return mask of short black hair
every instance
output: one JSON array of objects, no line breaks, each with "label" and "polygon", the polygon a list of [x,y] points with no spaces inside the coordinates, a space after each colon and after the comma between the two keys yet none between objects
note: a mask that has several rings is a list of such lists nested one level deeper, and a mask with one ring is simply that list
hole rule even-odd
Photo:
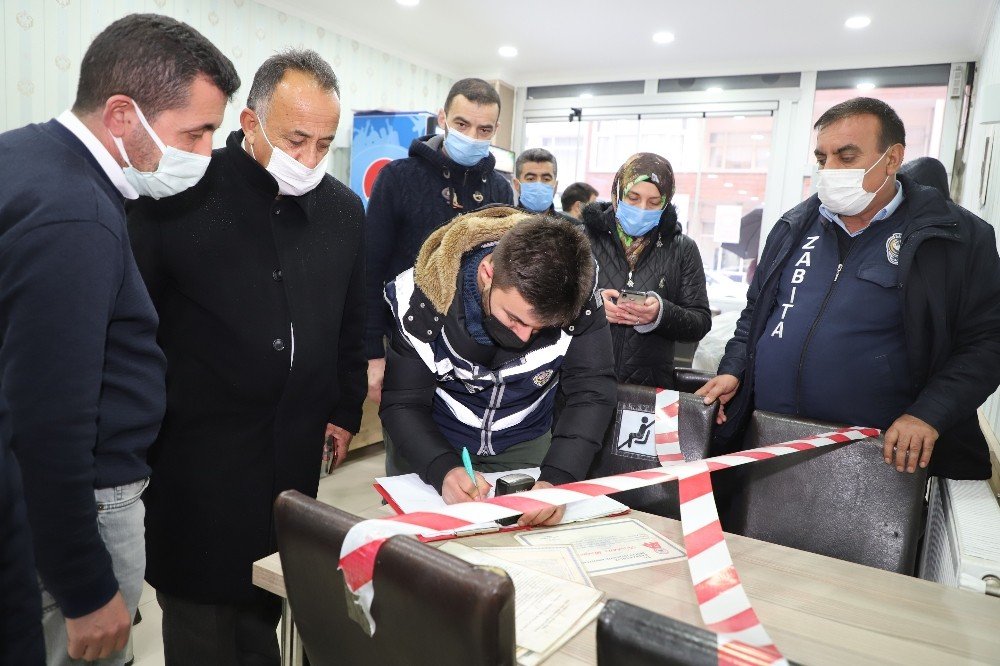
[{"label": "short black hair", "polygon": [[132,98],[150,121],[162,111],[184,106],[187,102],[191,83],[199,75],[207,76],[229,100],[240,87],[240,79],[232,62],[211,42],[191,26],[169,17],[153,14],[131,14],[112,23],[99,34],[88,47],[81,62],[79,82],[73,110],[79,114],[89,113],[101,108],[112,95],[121,94]]},{"label": "short black hair", "polygon": [[305,49],[289,49],[270,57],[260,66],[255,74],[247,100],[247,107],[256,112],[261,120],[266,115],[274,92],[288,70],[298,71],[311,75],[324,92],[334,91],[340,97],[340,84],[338,78],[329,64],[316,51]]},{"label": "short black hair", "polygon": [[541,324],[546,327],[564,327],[575,319],[593,293],[595,278],[595,264],[589,241],[577,225],[566,220],[541,214],[531,216],[517,224],[502,236],[493,253],[493,286],[502,289],[514,288],[533,309]]},{"label": "short black hair", "polygon": [[585,205],[590,202],[591,198],[598,196],[598,190],[586,182],[576,182],[567,187],[561,196],[561,202],[562,210],[568,212],[577,201],[581,202]]},{"label": "short black hair", "polygon": [[494,87],[484,80],[477,78],[464,78],[453,84],[445,100],[444,109],[446,114],[454,98],[460,94],[471,102],[480,105],[497,105],[499,111],[501,107],[500,97]]},{"label": "short black hair", "polygon": [[550,152],[542,148],[534,148],[523,151],[517,158],[515,162],[515,177],[520,178],[523,165],[528,162],[543,163],[547,162],[553,164],[553,175],[556,176],[558,168],[555,156]]},{"label": "short black hair", "polygon": [[884,102],[878,99],[867,97],[857,97],[835,105],[822,114],[815,124],[814,129],[819,130],[838,121],[851,117],[868,114],[877,117],[880,123],[879,150],[884,151],[893,145],[898,144],[905,146],[905,127],[895,110]]}]

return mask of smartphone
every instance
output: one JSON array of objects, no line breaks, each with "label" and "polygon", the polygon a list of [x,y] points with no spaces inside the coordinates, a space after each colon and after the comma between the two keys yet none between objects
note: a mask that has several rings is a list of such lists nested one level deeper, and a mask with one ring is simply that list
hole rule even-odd
[{"label": "smartphone", "polygon": [[[535,479],[531,475],[520,473],[506,475],[497,479],[495,490],[495,496],[499,496],[509,494],[526,491],[531,489],[535,483]],[[511,517],[500,519],[495,522],[501,525],[511,525],[515,524],[520,516],[511,516]]]},{"label": "smartphone", "polygon": [[620,295],[617,300],[618,304],[625,302],[630,302],[641,306],[646,300],[647,296],[646,292],[624,289],[619,291]]}]

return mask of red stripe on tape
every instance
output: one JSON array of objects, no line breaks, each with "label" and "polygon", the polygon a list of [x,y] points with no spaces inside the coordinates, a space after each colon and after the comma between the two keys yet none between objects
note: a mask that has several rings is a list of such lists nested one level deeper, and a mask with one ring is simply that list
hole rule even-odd
[{"label": "red stripe on tape", "polygon": [[749,607],[741,612],[737,613],[726,619],[707,625],[711,629],[719,633],[736,633],[756,626],[760,623],[753,609]]},{"label": "red stripe on tape", "polygon": [[737,641],[733,641],[720,647],[718,657],[720,666],[765,666],[773,663],[782,657],[775,645],[756,647]]},{"label": "red stripe on tape", "polygon": [[679,500],[682,505],[687,502],[712,492],[711,476],[709,472],[703,472],[696,475],[680,480],[679,485]]},{"label": "red stripe on tape", "polygon": [[684,543],[688,558],[693,557],[703,552],[707,549],[719,543],[723,538],[720,522],[716,520],[689,534],[684,534]]},{"label": "red stripe on tape", "polygon": [[635,478],[646,480],[658,479],[673,480],[672,475],[659,471],[640,470],[631,472],[623,473],[617,476]]},{"label": "red stripe on tape", "polygon": [[675,418],[679,415],[679,401],[675,401],[665,406],[662,410],[668,417]]},{"label": "red stripe on tape", "polygon": [[435,530],[450,530],[473,524],[466,520],[440,514],[429,512],[415,512],[385,518],[385,520],[416,525]]},{"label": "red stripe on tape", "polygon": [[376,554],[387,538],[380,538],[367,543],[344,556],[340,561],[340,565],[343,571],[346,583],[351,590],[357,590],[372,579]]},{"label": "red stripe on tape", "polygon": [[591,483],[583,482],[573,482],[565,484],[559,486],[559,488],[592,496],[601,496],[621,492],[618,488]]},{"label": "red stripe on tape", "polygon": [[523,513],[542,509],[551,508],[552,504],[533,499],[522,497],[517,494],[512,494],[493,498],[489,501],[493,504],[505,507],[519,511]]},{"label": "red stripe on tape", "polygon": [[699,605],[703,604],[713,599],[719,595],[741,584],[739,577],[736,571],[735,566],[731,564],[707,579],[694,586],[695,593],[698,600]]},{"label": "red stripe on tape", "polygon": [[735,455],[752,458],[758,460],[770,459],[777,456],[775,453],[767,451],[758,451],[750,450],[748,451],[740,451],[731,455]]},{"label": "red stripe on tape", "polygon": [[667,431],[669,432],[655,433],[655,443],[662,444],[667,444],[676,443],[680,440],[677,431]]}]

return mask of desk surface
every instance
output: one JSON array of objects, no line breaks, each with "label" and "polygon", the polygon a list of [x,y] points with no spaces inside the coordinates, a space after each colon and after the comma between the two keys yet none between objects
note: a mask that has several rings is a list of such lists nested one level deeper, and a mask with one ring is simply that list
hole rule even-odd
[{"label": "desk surface", "polygon": [[[750,599],[765,627],[787,658],[806,664],[905,664],[1000,663],[1000,599],[734,535],[727,535],[727,543]],[[592,578],[608,598],[618,598],[698,626],[702,625],[685,560]],[[544,664],[596,664],[595,624],[589,625]],[[284,598],[285,588],[277,553],[254,563],[253,580],[256,585]],[[630,514],[682,546],[680,522],[633,510]],[[467,537],[460,542],[473,547],[517,545],[511,532]]]}]

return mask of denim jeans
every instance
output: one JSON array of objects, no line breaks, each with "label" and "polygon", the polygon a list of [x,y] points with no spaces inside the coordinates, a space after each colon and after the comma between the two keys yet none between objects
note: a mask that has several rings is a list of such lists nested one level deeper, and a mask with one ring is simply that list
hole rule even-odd
[{"label": "denim jeans", "polygon": [[[112,560],[113,570],[130,614],[134,617],[142,591],[145,568],[144,507],[141,496],[148,484],[148,478],[125,485],[95,490],[99,532]],[[88,663],[71,659],[68,654],[68,640],[64,617],[55,601],[39,582],[42,599],[42,622],[45,635],[47,662],[48,666],[58,666]],[[125,649],[110,657],[91,663],[103,666],[121,666],[126,661]]]}]

